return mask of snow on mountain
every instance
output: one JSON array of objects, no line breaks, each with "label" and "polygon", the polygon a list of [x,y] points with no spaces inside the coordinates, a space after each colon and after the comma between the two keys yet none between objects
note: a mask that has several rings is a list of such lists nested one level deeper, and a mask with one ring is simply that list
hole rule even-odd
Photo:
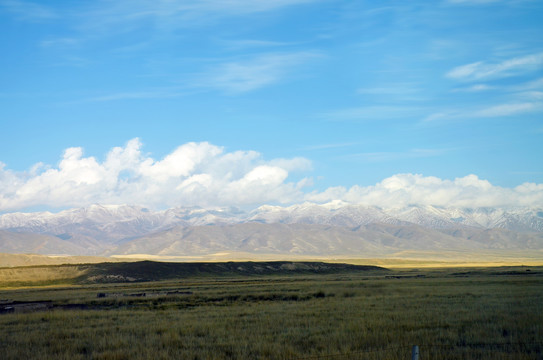
[{"label": "snow on mountain", "polygon": [[27,213],[13,213],[0,215],[0,228],[11,231],[54,235],[63,238],[75,238],[88,237],[103,242],[118,242],[180,225],[185,226],[221,224],[239,222],[243,220],[235,209],[226,209],[210,210],[198,208],[176,208],[163,211],[152,211],[143,207],[127,205],[94,205],[83,208],[65,210],[55,214],[49,212]]},{"label": "snow on mountain", "polygon": [[[236,208],[206,209],[195,207],[183,207],[154,211],[140,206],[124,205],[93,205],[84,208],[64,210],[60,212],[14,213],[0,215],[0,230],[4,231],[0,239],[0,252],[18,251],[40,253],[108,254],[133,253],[151,251],[158,254],[205,253],[213,249],[220,251],[227,249],[234,251],[289,253],[337,254],[354,251],[386,249],[428,249],[463,248],[469,249],[488,248],[504,248],[543,249],[543,210],[523,208],[510,209],[492,208],[467,209],[426,206],[412,206],[390,209],[339,202],[325,204],[305,203],[285,207],[265,205],[247,213]],[[45,235],[54,237],[38,238],[33,235]]]},{"label": "snow on mountain", "polygon": [[385,209],[369,206],[345,204],[327,204],[321,205],[309,203],[287,207],[271,206],[261,206],[249,214],[248,220],[266,223],[288,223],[321,224],[352,227],[375,223],[382,223],[400,225],[414,224],[434,229],[442,229],[455,228],[462,226],[485,228],[500,228],[515,231],[528,231],[543,232],[543,211],[539,209],[529,209],[525,208],[511,209],[489,208],[466,209],[456,208],[441,208],[430,206],[411,206],[400,208]]},{"label": "snow on mountain", "polygon": [[486,228],[500,228],[515,231],[528,231],[543,232],[543,210],[522,208],[514,209],[488,208],[467,209],[453,208],[441,208],[430,206],[411,206],[402,208],[384,209],[376,207],[335,202],[326,204],[303,203],[286,207],[265,205],[247,213],[235,208],[207,209],[195,207],[185,208],[181,207],[160,211],[152,211],[144,207],[127,205],[93,205],[83,208],[65,210],[58,213],[43,212],[31,213],[8,213],[0,216],[0,228],[14,231],[40,233],[57,235],[85,230],[91,234],[104,233],[99,237],[103,240],[112,239],[117,240],[158,231],[177,226],[223,225],[249,222],[297,224],[314,224],[353,227],[376,223],[400,225],[414,224],[434,229],[445,229],[463,226]]},{"label": "snow on mountain", "polygon": [[343,203],[339,204],[337,202],[322,205],[307,203],[285,207],[273,206],[263,206],[258,208],[249,214],[248,220],[265,223],[306,224],[315,224],[354,227],[375,222],[388,223],[399,223],[400,221],[391,217],[378,208],[360,205],[351,205]]}]

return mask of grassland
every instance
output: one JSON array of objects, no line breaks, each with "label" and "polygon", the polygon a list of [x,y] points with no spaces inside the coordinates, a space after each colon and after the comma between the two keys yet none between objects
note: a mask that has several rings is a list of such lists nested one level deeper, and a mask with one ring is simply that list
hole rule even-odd
[{"label": "grassland", "polygon": [[77,285],[71,280],[39,283],[46,286],[29,286],[0,290],[0,304],[9,302],[19,309],[12,313],[0,314],[0,359],[320,359],[409,359],[412,345],[420,345],[421,359],[543,359],[543,267],[505,267],[500,268],[467,268],[381,271],[375,270],[321,274],[303,273],[287,275],[283,273],[240,275],[197,274],[164,281]]}]

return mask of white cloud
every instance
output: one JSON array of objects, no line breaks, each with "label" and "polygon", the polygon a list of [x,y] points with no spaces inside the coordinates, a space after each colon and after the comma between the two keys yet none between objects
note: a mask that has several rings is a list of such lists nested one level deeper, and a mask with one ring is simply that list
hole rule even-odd
[{"label": "white cloud", "polygon": [[458,4],[466,4],[470,5],[479,4],[485,4],[490,3],[501,2],[501,0],[448,0],[449,3]]},{"label": "white cloud", "polygon": [[489,118],[506,117],[519,115],[539,112],[543,111],[543,103],[536,100],[541,100],[539,92],[532,92],[530,93],[522,93],[523,97],[530,97],[537,101],[511,103],[505,104],[493,105],[477,109],[444,111],[442,112],[430,114],[423,119],[423,122],[432,122],[452,120],[463,120],[475,118]]},{"label": "white cloud", "polygon": [[162,159],[154,159],[143,154],[140,141],[134,138],[124,146],[113,148],[102,162],[91,156],[85,157],[81,148],[77,147],[66,149],[58,166],[53,167],[37,164],[27,172],[18,173],[8,169],[0,162],[0,211],[14,211],[38,206],[53,208],[85,206],[93,203],[114,204],[135,204],[157,208],[181,206],[200,206],[205,207],[228,206],[254,207],[266,204],[291,204],[306,201],[321,203],[339,200],[350,203],[379,206],[384,208],[399,207],[411,204],[451,207],[520,206],[541,206],[543,202],[543,184],[525,183],[514,188],[499,187],[474,175],[470,175],[451,180],[416,174],[400,174],[389,177],[372,186],[332,187],[320,192],[304,190],[313,185],[311,178],[304,178],[295,183],[289,180],[290,173],[295,170],[306,171],[311,167],[310,161],[302,158],[264,160],[257,151],[242,151],[226,152],[223,148],[206,142],[183,144]]},{"label": "white cloud", "polygon": [[40,46],[45,48],[56,47],[72,47],[80,44],[81,40],[80,39],[70,38],[58,38],[54,39],[44,40],[40,42]]},{"label": "white cloud", "polygon": [[347,142],[343,143],[331,143],[307,146],[303,147],[302,149],[306,151],[324,150],[331,149],[341,148],[350,147],[354,145],[355,145],[359,144],[355,142]]},{"label": "white cloud", "polygon": [[437,156],[441,155],[449,150],[446,149],[409,149],[409,150],[398,152],[374,152],[358,153],[350,154],[343,157],[349,158],[353,158],[360,159],[367,162],[381,162],[399,160],[404,159],[421,158]]},{"label": "white cloud", "polygon": [[359,88],[356,92],[360,94],[379,95],[389,95],[396,96],[400,95],[411,94],[420,92],[420,89],[417,84],[411,83],[392,83],[385,86],[373,87]]},{"label": "white cloud", "polygon": [[469,87],[463,88],[454,89],[453,92],[481,92],[491,90],[493,90],[497,88],[484,84],[476,84]]},{"label": "white cloud", "polygon": [[418,115],[422,109],[421,107],[413,106],[398,106],[393,105],[389,106],[372,106],[348,108],[338,110],[322,114],[323,117],[328,119],[331,121],[365,121],[378,120],[399,119],[403,119],[414,115]]},{"label": "white cloud", "polygon": [[543,109],[542,103],[526,102],[522,103],[502,104],[482,109],[473,113],[473,116],[478,117],[496,117],[509,116],[531,112]]},{"label": "white cloud", "polygon": [[295,53],[276,53],[259,55],[250,59],[239,61],[227,62],[217,65],[201,78],[199,85],[203,87],[214,88],[233,94],[247,92],[279,82],[296,67],[305,63],[311,59],[320,56],[316,53],[310,52],[299,52]]},{"label": "white cloud", "polygon": [[523,91],[527,90],[542,89],[543,91],[543,78],[538,78],[538,79],[531,81],[528,82],[520,85],[515,88],[517,90]]},{"label": "white cloud", "polygon": [[165,16],[185,12],[204,12],[208,13],[215,12],[234,14],[242,14],[269,11],[288,6],[305,3],[314,2],[314,0],[256,0],[248,2],[244,0],[203,0],[199,1],[159,0],[141,0],[137,1],[121,1],[126,8],[132,8],[132,13],[141,13],[141,15],[150,14]]},{"label": "white cloud", "polygon": [[119,0],[113,1],[103,0],[93,3],[91,11],[86,11],[82,20],[82,26],[107,33],[115,30],[124,31],[147,24],[163,29],[174,29],[201,26],[225,17],[248,15],[279,10],[286,7],[313,2],[316,0],[255,0],[251,1],[239,0],[203,0],[195,1],[173,0]]},{"label": "white cloud", "polygon": [[47,20],[56,18],[59,16],[52,9],[48,7],[38,3],[28,1],[14,0],[2,0],[0,3],[0,7],[4,8],[8,11],[14,14],[18,18],[23,20],[36,21]]},{"label": "white cloud", "polygon": [[295,45],[298,43],[272,41],[266,40],[244,39],[240,39],[238,40],[221,40],[220,43],[224,46],[231,50],[249,49],[256,48],[281,47]]},{"label": "white cloud", "polygon": [[312,163],[308,159],[300,157],[296,157],[291,159],[275,159],[269,162],[273,165],[284,169],[288,171],[308,171],[312,169]]},{"label": "white cloud", "polygon": [[528,99],[539,100],[543,100],[543,91],[530,91],[526,92],[520,93],[521,96]]},{"label": "white cloud", "polygon": [[430,176],[426,177],[418,174],[399,174],[390,177],[373,186],[363,187],[356,185],[348,189],[341,187],[330,188],[323,192],[307,194],[306,200],[321,203],[336,200],[341,200],[351,203],[371,205],[386,208],[392,208],[406,206],[411,204],[450,207],[495,207],[522,206],[541,206],[543,202],[543,184],[526,183],[513,188],[506,188],[495,186],[485,180],[480,179],[475,175],[470,175],[452,180],[446,180]]},{"label": "white cloud", "polygon": [[133,203],[156,207],[165,207],[187,205],[213,206],[232,205],[244,206],[272,202],[290,202],[302,198],[303,194],[297,184],[288,182],[289,171],[299,168],[310,168],[310,162],[303,158],[263,160],[259,153],[252,151],[225,152],[223,148],[207,143],[189,143],[182,145],[163,158],[158,160],[142,155],[140,140],[134,138],[123,147],[114,147],[102,163],[92,156],[85,157],[81,148],[77,147],[66,149],[57,168],[44,169],[41,165],[26,173],[14,173],[0,163],[0,211],[20,209],[35,206],[62,207],[81,206],[93,203]]},{"label": "white cloud", "polygon": [[446,74],[447,77],[460,80],[477,80],[485,78],[493,78],[510,76],[536,70],[543,66],[543,53],[538,53],[520,57],[512,58],[499,63],[489,64],[481,61],[460,66],[453,69]]}]

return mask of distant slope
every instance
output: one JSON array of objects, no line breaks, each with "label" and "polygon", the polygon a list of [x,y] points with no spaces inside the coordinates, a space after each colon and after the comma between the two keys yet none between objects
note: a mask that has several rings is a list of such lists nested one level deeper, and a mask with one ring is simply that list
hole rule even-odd
[{"label": "distant slope", "polygon": [[45,254],[83,254],[87,253],[88,249],[68,241],[59,238],[55,236],[30,233],[20,233],[0,230],[0,253],[7,253],[20,254],[24,253]]},{"label": "distant slope", "polygon": [[500,229],[463,228],[458,230],[445,229],[437,230],[415,225],[370,224],[354,228],[319,225],[297,224],[275,224],[245,223],[232,225],[216,226],[178,227],[127,242],[115,249],[110,255],[150,254],[165,256],[205,255],[220,252],[242,252],[258,254],[310,255],[317,256],[352,255],[367,257],[379,257],[403,250],[455,250],[470,251],[488,249],[543,249],[543,233],[518,233]]},{"label": "distant slope", "polygon": [[376,253],[382,250],[375,242],[364,239],[355,231],[344,228],[319,225],[293,224],[274,224],[244,223],[235,225],[215,226],[178,227],[125,243],[118,247],[113,254],[118,255],[136,254],[140,253],[162,255],[198,255],[226,251],[237,251],[261,254],[295,254],[316,255],[325,253],[332,254],[337,254],[349,251]]},{"label": "distant slope", "polygon": [[160,211],[152,211],[140,206],[118,205],[93,205],[83,208],[65,210],[55,214],[47,212],[31,213],[12,213],[0,215],[0,252],[63,255],[86,255],[99,256],[144,254],[164,256],[181,256],[206,255],[218,252],[241,252],[253,254],[314,255],[350,255],[362,257],[378,257],[405,250],[431,251],[456,250],[470,251],[484,249],[522,250],[543,249],[543,208],[480,208],[474,209],[425,206],[412,206],[390,209],[339,202],[332,202],[327,204],[304,203],[286,207],[276,206],[262,206],[250,212],[229,208],[221,209],[177,208]]}]

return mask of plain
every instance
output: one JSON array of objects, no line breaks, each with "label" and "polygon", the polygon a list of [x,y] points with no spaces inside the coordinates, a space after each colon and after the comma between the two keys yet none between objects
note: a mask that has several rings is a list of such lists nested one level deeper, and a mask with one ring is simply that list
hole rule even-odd
[{"label": "plain", "polygon": [[[0,358],[5,359],[291,359],[408,359],[413,345],[419,345],[422,359],[543,359],[543,267],[501,267],[501,268],[407,269],[391,271],[372,269],[365,271],[327,273],[291,273],[232,275],[202,274],[159,281],[80,284],[74,278],[33,284],[13,284],[0,290],[0,298],[6,313],[0,315]],[[109,277],[109,281],[123,281]]]}]

